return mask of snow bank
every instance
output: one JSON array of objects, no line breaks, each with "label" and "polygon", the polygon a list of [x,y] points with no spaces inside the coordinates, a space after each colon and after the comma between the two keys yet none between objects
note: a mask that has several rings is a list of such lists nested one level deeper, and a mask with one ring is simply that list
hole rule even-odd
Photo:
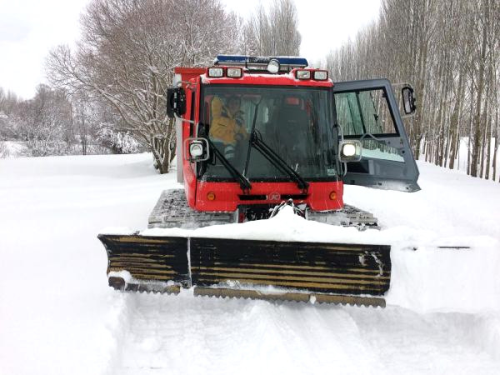
[{"label": "snow bank", "polygon": [[498,275],[500,268],[500,254],[498,241],[478,237],[472,249],[441,249],[431,246],[420,246],[417,251],[407,248],[393,248],[391,254],[393,269],[390,290],[387,297],[387,303],[405,307],[421,312],[440,311],[475,312],[495,310],[500,312],[500,279]]}]

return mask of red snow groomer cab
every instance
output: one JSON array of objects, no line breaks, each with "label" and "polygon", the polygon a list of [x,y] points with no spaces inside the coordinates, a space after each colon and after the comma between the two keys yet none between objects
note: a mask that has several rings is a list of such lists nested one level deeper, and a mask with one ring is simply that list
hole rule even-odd
[{"label": "red snow groomer cab", "polygon": [[[418,170],[412,155],[391,83],[385,79],[333,83],[325,70],[309,68],[306,59],[295,57],[258,57],[221,55],[216,58],[214,66],[206,68],[175,68],[174,86],[167,93],[167,114],[176,119],[177,141],[177,177],[185,189],[164,191],[149,218],[149,228],[196,228],[210,225],[268,219],[286,205],[292,206],[295,212],[306,219],[342,226],[377,227],[377,220],[369,213],[343,203],[343,184],[350,184],[405,191],[417,191]],[[384,305],[383,297],[390,285],[390,247],[381,245],[361,245],[354,243],[323,243],[247,240],[216,238],[100,234],[107,250],[109,283],[116,288],[130,290],[153,290],[178,293],[181,288],[194,287],[195,294],[275,299],[308,300],[313,297],[320,302]],[[413,88],[404,84],[401,90],[401,105],[407,115],[415,111]],[[271,294],[263,292],[262,286],[274,288]]]}]

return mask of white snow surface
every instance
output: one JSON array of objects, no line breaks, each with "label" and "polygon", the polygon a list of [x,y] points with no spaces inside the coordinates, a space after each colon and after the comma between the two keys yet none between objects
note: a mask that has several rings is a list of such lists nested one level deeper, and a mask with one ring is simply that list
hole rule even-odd
[{"label": "white snow surface", "polygon": [[[146,234],[161,235],[167,233],[180,235],[327,242],[376,243],[391,245],[392,277],[387,309],[213,298],[195,298],[189,289],[176,296],[115,292],[106,285],[106,252],[96,237],[98,233],[129,233],[146,227],[147,218],[162,190],[182,187],[176,183],[175,172],[161,176],[152,169],[150,154],[0,159],[0,374],[246,374],[265,373],[314,374],[326,371],[345,374],[499,374],[500,367],[500,184],[472,178],[460,173],[419,162],[421,191],[412,194],[345,186],[345,202],[371,212],[379,219],[383,229],[360,232],[352,228],[338,228],[304,220],[285,210],[271,220],[193,230],[144,230]],[[467,246],[471,249],[442,249],[438,246]]]}]

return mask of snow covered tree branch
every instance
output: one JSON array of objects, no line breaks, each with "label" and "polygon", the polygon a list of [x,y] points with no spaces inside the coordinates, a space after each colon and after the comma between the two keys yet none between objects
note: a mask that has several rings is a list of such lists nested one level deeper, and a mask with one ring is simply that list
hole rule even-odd
[{"label": "snow covered tree branch", "polygon": [[236,52],[239,32],[239,20],[234,14],[225,12],[218,0],[189,0],[185,1],[161,0],[130,1],[120,0],[94,0],[88,7],[82,19],[83,37],[74,53],[65,45],[54,49],[47,60],[47,69],[52,85],[65,88],[72,92],[82,90],[90,92],[102,99],[122,118],[118,129],[130,133],[153,153],[155,164],[160,173],[168,172],[175,153],[175,129],[173,121],[166,116],[165,92],[173,77],[173,68],[177,66],[201,66],[210,64],[216,54],[221,52],[230,53]]}]

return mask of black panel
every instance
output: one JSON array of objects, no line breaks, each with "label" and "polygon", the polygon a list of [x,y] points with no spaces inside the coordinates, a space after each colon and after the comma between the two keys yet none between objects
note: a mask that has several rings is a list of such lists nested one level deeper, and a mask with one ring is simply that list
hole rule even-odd
[{"label": "black panel", "polygon": [[188,239],[181,237],[162,237],[131,235],[101,235],[97,236],[105,246],[108,257],[108,272],[124,270],[129,271],[134,278],[139,280],[162,281],[173,281],[185,285],[189,285],[189,267],[187,254],[188,244]]},{"label": "black panel", "polygon": [[199,238],[190,238],[191,270],[193,285],[206,286],[220,285],[230,282],[236,282],[258,286],[272,286],[302,291],[321,292],[321,293],[382,295],[389,289],[391,265],[390,254],[390,246],[293,242]]}]

